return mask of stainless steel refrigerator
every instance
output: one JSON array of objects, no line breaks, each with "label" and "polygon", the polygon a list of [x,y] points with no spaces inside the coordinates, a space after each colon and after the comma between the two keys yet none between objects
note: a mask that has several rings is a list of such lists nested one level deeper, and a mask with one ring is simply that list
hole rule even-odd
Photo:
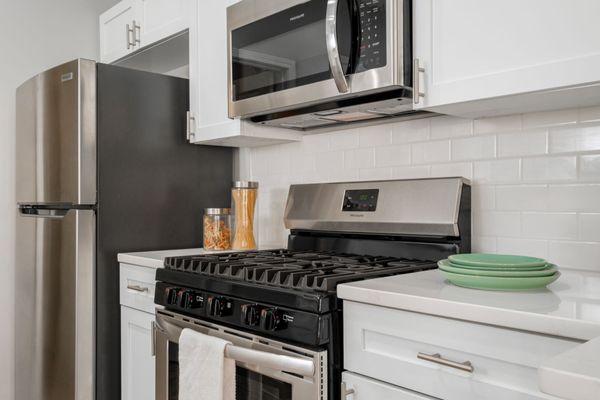
[{"label": "stainless steel refrigerator", "polygon": [[120,398],[120,327],[118,253],[156,249],[200,247],[202,239],[202,209],[209,207],[222,207],[230,204],[229,188],[232,177],[232,154],[231,149],[189,145],[185,137],[186,112],[189,108],[188,80],[148,73],[76,59],[34,77],[17,89],[17,161],[16,172],[18,212],[16,228],[16,360],[16,400],[114,400]]}]

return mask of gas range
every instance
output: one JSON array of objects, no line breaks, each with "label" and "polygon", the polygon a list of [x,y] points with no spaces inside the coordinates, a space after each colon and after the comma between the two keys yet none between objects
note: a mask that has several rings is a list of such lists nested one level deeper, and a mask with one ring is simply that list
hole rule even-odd
[{"label": "gas range", "polygon": [[[272,352],[294,345],[315,353],[314,364],[325,364],[325,381],[314,382],[314,393],[326,393],[319,400],[339,398],[342,365],[342,303],[336,296],[337,285],[354,281],[415,272],[436,268],[437,261],[451,254],[470,251],[470,185],[462,178],[303,185],[291,186],[284,220],[290,231],[287,249],[174,257],[165,259],[164,268],[158,270],[155,303],[165,308],[157,312],[157,326],[169,331],[167,325],[182,327],[214,326],[220,332],[235,332],[237,336],[253,335],[253,343],[272,340],[279,344],[271,346]],[[307,384],[306,378],[290,385],[300,388]],[[276,379],[286,382],[289,377],[285,374]],[[253,370],[251,366],[241,364],[240,368]]]}]

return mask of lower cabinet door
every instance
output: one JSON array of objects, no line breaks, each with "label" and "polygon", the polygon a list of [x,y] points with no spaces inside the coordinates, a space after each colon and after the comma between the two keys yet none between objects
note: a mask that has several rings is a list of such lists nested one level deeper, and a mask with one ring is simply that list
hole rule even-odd
[{"label": "lower cabinet door", "polygon": [[344,372],[342,380],[347,392],[345,396],[342,393],[342,400],[433,400],[435,398],[372,379],[361,375],[349,372]]},{"label": "lower cabinet door", "polygon": [[155,318],[154,314],[147,313],[129,308],[125,306],[121,306],[121,352],[122,400],[155,400],[155,368],[154,357],[152,353],[152,324]]}]

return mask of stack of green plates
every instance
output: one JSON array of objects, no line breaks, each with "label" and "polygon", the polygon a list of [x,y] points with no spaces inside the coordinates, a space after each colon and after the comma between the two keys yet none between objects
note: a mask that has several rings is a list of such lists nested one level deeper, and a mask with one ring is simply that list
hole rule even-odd
[{"label": "stack of green plates", "polygon": [[450,282],[458,286],[478,289],[512,291],[527,290],[543,288],[557,280],[560,275],[556,266],[540,258],[521,256],[493,254],[474,253],[470,254],[463,254],[451,255],[448,259],[439,261],[437,265]]}]

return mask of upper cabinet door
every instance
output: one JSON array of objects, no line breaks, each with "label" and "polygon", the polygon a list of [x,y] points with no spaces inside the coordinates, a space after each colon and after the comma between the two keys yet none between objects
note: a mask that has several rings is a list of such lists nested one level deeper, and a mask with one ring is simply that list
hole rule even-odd
[{"label": "upper cabinet door", "polygon": [[155,43],[185,30],[189,28],[190,9],[190,5],[193,0],[136,0],[136,16],[140,22],[136,21],[139,25],[138,31],[136,32],[137,38],[140,38],[142,47]]},{"label": "upper cabinet door", "polygon": [[415,108],[433,109],[453,104],[574,86],[582,86],[600,81],[600,2],[596,0],[514,0],[492,1],[464,0],[419,0],[414,3],[414,53],[424,71],[421,75],[421,90],[425,95]]},{"label": "upper cabinet door", "polygon": [[134,35],[135,31],[133,24],[135,17],[134,0],[123,0],[100,16],[100,61],[106,63],[110,63],[123,57],[134,50],[136,44]]}]

